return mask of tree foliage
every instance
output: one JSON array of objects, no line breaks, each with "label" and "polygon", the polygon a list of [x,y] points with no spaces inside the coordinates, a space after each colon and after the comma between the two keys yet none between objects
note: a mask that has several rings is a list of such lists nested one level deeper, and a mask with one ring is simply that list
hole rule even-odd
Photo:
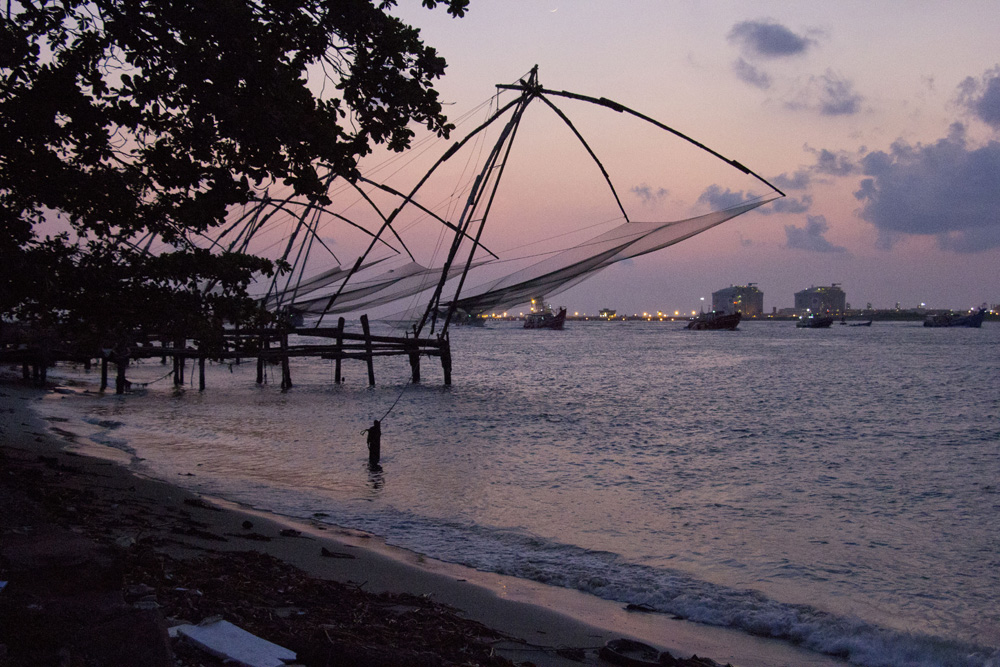
[{"label": "tree foliage", "polygon": [[[445,137],[450,129],[432,83],[444,73],[445,62],[414,30],[387,12],[396,2],[361,0],[24,0],[12,4],[0,23],[0,247],[2,253],[0,315],[70,326],[77,332],[179,326],[217,328],[222,318],[247,314],[246,287],[252,273],[273,271],[273,265],[257,258],[198,249],[195,239],[221,225],[230,207],[250,202],[261,187],[280,182],[316,202],[327,202],[321,171],[355,179],[358,160],[379,143],[398,151],[409,146],[414,121]],[[154,257],[143,250],[149,237],[167,244],[168,250]],[[467,0],[441,2],[454,17],[464,16]],[[423,0],[433,10],[437,0]]]}]

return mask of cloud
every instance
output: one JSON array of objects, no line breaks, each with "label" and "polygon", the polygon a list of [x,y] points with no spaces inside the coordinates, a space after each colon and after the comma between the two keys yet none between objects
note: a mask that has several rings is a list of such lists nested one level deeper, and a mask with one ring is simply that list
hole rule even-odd
[{"label": "cloud", "polygon": [[966,107],[975,117],[989,125],[995,130],[1000,130],[1000,65],[983,74],[979,81],[970,76],[960,84],[958,100],[959,104]]},{"label": "cloud", "polygon": [[738,191],[734,192],[727,188],[723,190],[720,186],[712,184],[698,198],[698,203],[703,203],[707,204],[714,210],[718,210],[737,206],[758,199],[758,197],[748,192]]},{"label": "cloud", "polygon": [[706,203],[714,210],[729,208],[743,203],[750,200],[750,197],[742,191],[734,192],[728,189],[723,190],[720,186],[712,184],[699,197],[697,201],[700,203]]},{"label": "cloud", "polygon": [[834,245],[827,240],[824,235],[829,229],[829,225],[824,215],[807,216],[807,222],[805,227],[799,227],[792,225],[785,225],[786,242],[787,248],[823,253],[846,253],[847,249],[843,247]]},{"label": "cloud", "polygon": [[864,204],[859,215],[880,231],[880,247],[888,247],[902,234],[935,236],[941,248],[961,252],[973,252],[1000,247],[1000,142],[992,141],[980,147],[968,147],[964,125],[957,123],[952,125],[949,135],[930,145],[911,145],[901,140],[894,143],[889,152],[877,151],[866,154],[861,161],[864,176],[854,196]]},{"label": "cloud", "polygon": [[859,111],[862,97],[853,91],[853,83],[839,78],[829,71],[818,79],[823,87],[820,99],[821,103],[820,110],[822,115],[853,115]]},{"label": "cloud", "polygon": [[[736,206],[757,199],[754,195],[742,191],[734,192],[728,189],[724,190],[717,185],[711,185],[699,196],[698,203],[706,203],[714,210],[719,210]],[[786,197],[775,200],[766,205],[754,210],[763,215],[767,215],[783,213],[790,213],[797,214],[807,212],[812,205],[813,201],[811,196],[807,195],[799,199],[792,197]]]},{"label": "cloud", "polygon": [[757,210],[762,214],[766,215],[787,213],[788,214],[799,214],[807,212],[812,206],[813,200],[811,196],[806,195],[799,199],[792,197],[787,197],[776,200],[769,205]]},{"label": "cloud", "polygon": [[816,163],[812,169],[817,173],[832,176],[847,176],[857,173],[860,169],[860,167],[851,155],[843,151],[836,152],[826,149],[817,150],[808,148],[806,150],[814,153],[816,157]]},{"label": "cloud", "polygon": [[728,38],[730,42],[739,44],[743,52],[750,57],[779,58],[804,54],[814,42],[810,39],[796,34],[785,26],[770,20],[761,21],[745,21],[735,24],[729,33]]},{"label": "cloud", "polygon": [[777,187],[783,190],[804,190],[810,185],[812,178],[810,171],[807,169],[800,169],[790,176],[784,173],[770,179]]},{"label": "cloud", "polygon": [[750,85],[763,90],[770,88],[772,82],[770,76],[764,71],[749,63],[744,59],[740,57],[733,65],[733,69],[739,79]]},{"label": "cloud", "polygon": [[840,77],[830,70],[822,75],[810,77],[808,83],[800,92],[796,100],[786,102],[786,107],[792,110],[814,110],[825,116],[853,115],[861,112],[861,105],[864,99],[861,95],[854,91],[853,83]]},{"label": "cloud", "polygon": [[637,186],[633,186],[629,191],[636,195],[645,204],[654,203],[669,194],[668,190],[662,187],[655,190],[645,182]]}]

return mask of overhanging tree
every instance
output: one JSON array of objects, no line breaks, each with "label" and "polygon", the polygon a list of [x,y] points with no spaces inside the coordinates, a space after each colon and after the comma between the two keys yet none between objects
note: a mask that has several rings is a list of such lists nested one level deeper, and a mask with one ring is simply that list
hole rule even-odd
[{"label": "overhanging tree", "polygon": [[[246,255],[200,250],[193,240],[224,222],[228,208],[250,202],[259,186],[282,182],[315,202],[326,203],[326,192],[316,168],[350,179],[357,177],[357,161],[381,143],[396,151],[409,147],[414,121],[445,137],[450,129],[432,83],[444,73],[445,61],[421,41],[419,32],[387,13],[396,1],[344,0],[24,0],[8,3],[0,31],[0,119],[0,316],[71,330],[73,336],[99,338],[113,332],[178,328],[190,335],[208,335],[226,318],[247,317],[250,307],[245,290],[253,273],[274,271],[271,262]],[[422,0],[429,9],[441,4],[455,17],[464,15],[468,0]],[[152,257],[143,248],[150,237],[166,243],[169,249]],[[65,233],[51,233],[57,218]],[[209,294],[202,288],[207,282],[217,286]]]}]

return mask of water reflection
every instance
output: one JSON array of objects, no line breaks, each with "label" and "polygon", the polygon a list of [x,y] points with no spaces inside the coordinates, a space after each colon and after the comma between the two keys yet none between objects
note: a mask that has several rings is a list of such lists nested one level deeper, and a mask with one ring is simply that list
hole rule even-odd
[{"label": "water reflection", "polygon": [[385,478],[383,469],[381,465],[368,463],[366,466],[368,473],[368,487],[370,490],[369,497],[375,497],[381,496],[381,491],[385,483]]}]

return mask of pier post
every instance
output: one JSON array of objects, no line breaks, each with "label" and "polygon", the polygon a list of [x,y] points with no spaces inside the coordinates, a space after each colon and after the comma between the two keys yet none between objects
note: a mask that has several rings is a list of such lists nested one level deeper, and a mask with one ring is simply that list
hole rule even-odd
[{"label": "pier post", "polygon": [[281,360],[282,376],[281,389],[286,390],[292,388],[292,382],[290,374],[290,368],[288,350],[288,336],[287,329],[282,326],[280,334],[280,343],[282,355]]},{"label": "pier post", "polygon": [[375,386],[375,380],[373,362],[373,351],[369,323],[367,315],[363,314],[360,318],[365,340],[365,359],[367,363],[369,386]]},{"label": "pier post", "polygon": [[420,371],[419,348],[419,342],[416,338],[412,339],[407,338],[406,345],[408,349],[409,362],[411,367],[411,379],[413,384],[417,384],[420,383]]},{"label": "pier post", "polygon": [[261,334],[258,345],[257,368],[256,384],[260,385],[264,383],[265,358],[265,354],[269,349],[269,340],[265,331]]},{"label": "pier post", "polygon": [[205,365],[206,359],[203,354],[199,356],[199,391],[203,391],[205,388]]},{"label": "pier post", "polygon": [[100,387],[99,391],[103,392],[107,389],[108,385],[108,358],[107,354],[102,354],[101,363],[101,378]]},{"label": "pier post", "polygon": [[339,385],[342,381],[342,376],[341,372],[342,368],[343,340],[343,333],[345,322],[345,317],[339,317],[338,322],[336,338],[336,353],[337,355],[335,359],[335,383]]},{"label": "pier post", "polygon": [[442,367],[444,375],[444,383],[447,387],[451,385],[451,378],[452,362],[450,350],[450,339],[446,336],[438,336],[441,343],[440,351]]},{"label": "pier post", "polygon": [[182,386],[186,380],[184,376],[186,361],[180,352],[183,348],[186,342],[180,339],[175,339],[174,343],[175,351],[173,356],[174,372],[174,386]]},{"label": "pier post", "polygon": [[126,376],[126,370],[129,360],[126,354],[115,352],[115,362],[117,367],[116,382],[116,394],[120,395],[125,393],[127,383]]},{"label": "pier post", "polygon": [[238,366],[241,362],[241,339],[239,326],[237,323],[234,328],[234,348],[235,362]]}]

